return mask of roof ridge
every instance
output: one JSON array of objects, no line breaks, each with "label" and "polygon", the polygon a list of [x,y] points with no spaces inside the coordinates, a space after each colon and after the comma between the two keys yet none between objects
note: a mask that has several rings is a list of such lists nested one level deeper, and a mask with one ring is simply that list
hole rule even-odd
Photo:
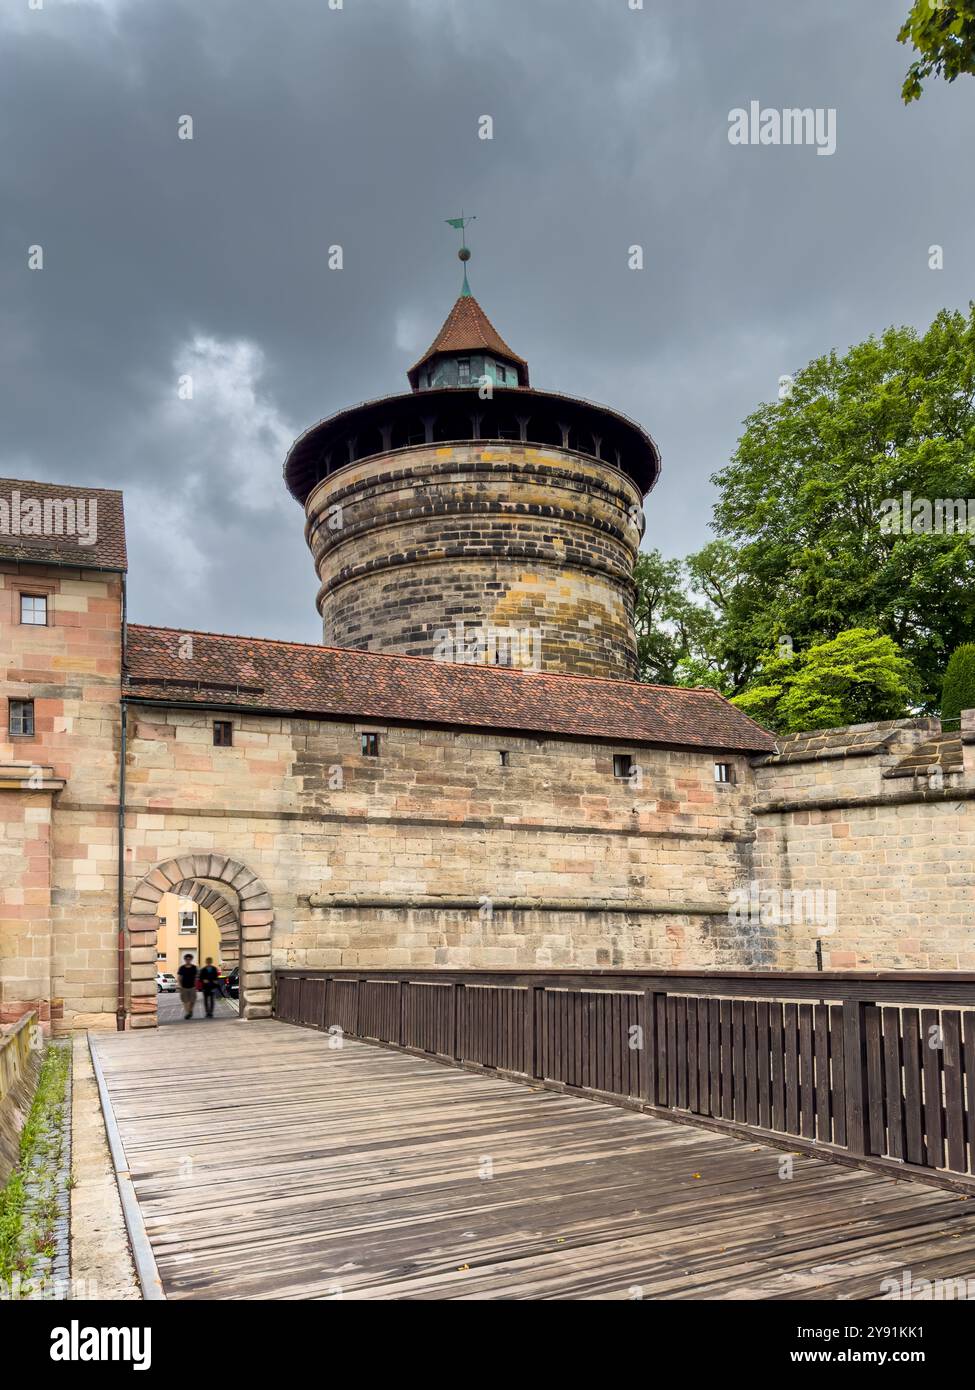
[{"label": "roof ridge", "polygon": [[[337,653],[357,655],[377,660],[416,662],[429,666],[447,667],[484,672],[507,677],[514,675],[536,680],[540,677],[574,681],[597,682],[613,686],[622,686],[653,690],[681,690],[691,694],[698,693],[713,695],[730,705],[729,701],[713,688],[698,686],[690,687],[568,672],[526,670],[515,667],[498,667],[462,662],[438,662],[435,658],[403,653],[378,652],[365,648],[347,647],[282,639],[149,624],[129,623],[128,630],[136,628],[144,631],[219,638]],[[756,723],[736,707],[731,705],[737,715]]]},{"label": "roof ridge", "polygon": [[39,479],[5,477],[0,477],[0,485],[9,483],[55,489],[70,489],[76,491],[83,491],[101,493],[122,499],[124,494],[122,488],[112,488],[102,487],[81,483],[70,483],[46,482]]}]

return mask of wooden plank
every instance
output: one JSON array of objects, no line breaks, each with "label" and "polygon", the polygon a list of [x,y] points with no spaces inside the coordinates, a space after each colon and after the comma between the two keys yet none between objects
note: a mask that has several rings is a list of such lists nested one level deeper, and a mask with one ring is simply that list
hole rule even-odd
[{"label": "wooden plank", "polygon": [[900,1011],[894,1006],[884,1006],[881,1012],[884,1058],[884,1085],[888,1152],[891,1157],[901,1160],[906,1159],[906,1147],[903,1091]]},{"label": "wooden plank", "polygon": [[867,1076],[867,1113],[870,1153],[883,1154],[887,1152],[884,1094],[883,1051],[881,1011],[874,1004],[866,1004],[863,1009],[866,1044]]},{"label": "wooden plank", "polygon": [[709,1028],[709,1001],[703,998],[698,1000],[698,1113],[704,1115],[710,1114],[710,1051]]},{"label": "wooden plank", "polygon": [[681,995],[676,1002],[677,1046],[678,1063],[677,1072],[677,1107],[685,1111],[688,1107],[688,1021],[687,998]]},{"label": "wooden plank", "polygon": [[757,1032],[757,1063],[759,1114],[759,1124],[766,1129],[771,1129],[772,1125],[771,1054],[770,1019],[770,1007],[767,1001],[758,1001],[756,1008]]},{"label": "wooden plank", "polygon": [[732,999],[721,999],[720,1004],[721,1055],[721,1116],[730,1120],[734,1118],[734,1072]]},{"label": "wooden plank", "polygon": [[814,1008],[814,1053],[816,1121],[815,1126],[815,1137],[826,1143],[832,1142],[832,1101],[830,1055],[830,1014],[828,1005],[818,1003]]},{"label": "wooden plank", "polygon": [[[321,1032],[270,1021],[230,1022],[101,1035],[95,1039],[149,1235],[168,1299],[431,1301],[626,1300],[639,1285],[644,1299],[876,1299],[883,1272],[909,1269],[918,1277],[965,1277],[975,1265],[975,1210],[955,1193],[799,1157],[790,1183],[778,1180],[779,1151],[749,1135],[747,1141],[458,1068],[352,1039],[336,1050]],[[495,1029],[508,996],[479,989],[481,1011]],[[192,1075],[195,1105],[189,1108],[159,1103],[179,1090]],[[421,996],[442,1025],[444,994]],[[492,1155],[496,1181],[484,1181],[482,1159]]]},{"label": "wooden plank", "polygon": [[815,1067],[813,1025],[814,1021],[813,1004],[801,1003],[798,1007],[799,1046],[800,1102],[800,1134],[806,1138],[815,1138],[816,1121],[815,1112]]},{"label": "wooden plank", "polygon": [[968,1172],[975,1175],[975,1011],[966,1011],[963,1016],[964,1050],[964,1063],[967,1099],[966,1106],[966,1123],[969,1161]]},{"label": "wooden plank", "polygon": [[699,1037],[698,1014],[698,1001],[696,997],[692,997],[687,1000],[686,1042],[687,1052],[687,1091],[686,1108],[695,1113],[699,1113],[699,1068],[698,1045]]},{"label": "wooden plank", "polygon": [[665,1107],[668,1103],[669,1073],[667,1019],[667,997],[665,993],[659,992],[654,995],[656,1003],[656,1022],[655,1035],[658,1049],[657,1058],[657,1090],[658,1104]]},{"label": "wooden plank", "polygon": [[942,1010],[944,1091],[946,1130],[946,1155],[948,1169],[963,1174],[966,1170],[965,1117],[965,1093],[961,1033],[961,1015],[957,1009]]},{"label": "wooden plank", "polygon": [[733,1069],[734,1099],[734,1119],[740,1123],[746,1122],[746,1080],[744,1026],[744,1015],[745,1001],[736,998],[732,1003]]},{"label": "wooden plank", "polygon": [[847,1145],[846,1114],[846,1098],[844,1011],[842,1005],[829,1005],[830,1027],[830,1064],[831,1086],[833,1101],[833,1132],[834,1142],[838,1145]]},{"label": "wooden plank", "polygon": [[677,999],[672,995],[668,995],[666,1002],[667,1040],[667,1105],[671,1108],[677,1108],[677,1076],[679,1061],[679,1057],[677,1037]]},{"label": "wooden plank", "polygon": [[942,1103],[942,1042],[940,1016],[937,1010],[922,1009],[921,1016],[922,1067],[924,1082],[924,1110],[927,1162],[929,1167],[940,1168],[945,1167],[944,1146],[944,1121]]},{"label": "wooden plank", "polygon": [[755,1001],[744,1001],[744,1066],[745,1088],[745,1118],[750,1125],[759,1125],[758,1072],[758,1046],[757,1005]]},{"label": "wooden plank", "polygon": [[786,1115],[784,1019],[782,1005],[776,1001],[769,1004],[770,1018],[772,1070],[772,1129],[783,1134],[787,1127]]},{"label": "wooden plank", "polygon": [[799,1111],[800,1091],[798,1007],[795,1003],[786,1003],[783,1007],[784,1031],[786,1111],[785,1129],[788,1133],[799,1134]]},{"label": "wooden plank", "polygon": [[710,1091],[708,1115],[719,1118],[722,1112],[721,1083],[720,1001],[712,998],[708,1002],[709,1054],[709,1081]]},{"label": "wooden plank", "polygon": [[927,1161],[923,1105],[923,1094],[920,1017],[917,1009],[905,1008],[902,1012],[902,1056],[904,1083],[905,1151],[908,1162],[924,1166]]}]

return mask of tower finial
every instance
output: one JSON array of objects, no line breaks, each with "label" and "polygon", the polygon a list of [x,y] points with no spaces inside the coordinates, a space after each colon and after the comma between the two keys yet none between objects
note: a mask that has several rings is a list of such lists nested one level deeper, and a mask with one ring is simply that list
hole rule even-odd
[{"label": "tower finial", "polygon": [[446,219],[447,224],[459,230],[461,234],[461,247],[458,253],[458,257],[464,265],[463,282],[461,296],[472,296],[468,281],[466,264],[470,259],[471,253],[466,244],[465,229],[470,222],[476,219],[476,215],[464,216],[463,210],[461,216],[457,218]]}]

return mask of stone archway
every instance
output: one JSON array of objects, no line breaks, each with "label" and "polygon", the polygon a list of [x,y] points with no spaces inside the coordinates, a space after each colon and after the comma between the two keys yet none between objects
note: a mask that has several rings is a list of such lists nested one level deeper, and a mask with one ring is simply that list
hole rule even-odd
[{"label": "stone archway", "polygon": [[185,879],[170,890],[175,896],[192,901],[208,911],[214,919],[220,933],[221,955],[224,962],[229,965],[238,965],[240,960],[240,929],[238,919],[238,909],[226,894],[204,880]]},{"label": "stone archway", "polygon": [[213,893],[233,915],[239,935],[240,955],[240,1017],[251,1019],[271,1016],[271,939],[273,923],[273,904],[264,882],[245,865],[227,856],[208,853],[182,855],[156,866],[139,881],[132,894],[127,925],[129,956],[129,1015],[131,1028],[157,1026],[155,978],[158,904],[164,893],[178,893],[208,904],[195,893]]}]

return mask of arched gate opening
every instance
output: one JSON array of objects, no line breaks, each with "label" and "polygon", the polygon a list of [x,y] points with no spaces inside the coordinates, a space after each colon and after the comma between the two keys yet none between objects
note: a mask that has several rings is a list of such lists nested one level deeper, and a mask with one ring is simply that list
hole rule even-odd
[{"label": "arched gate opening", "polygon": [[181,855],[155,867],[139,881],[132,894],[127,922],[128,952],[128,1013],[131,1028],[157,1026],[156,968],[159,902],[167,892],[189,898],[207,908],[216,920],[229,955],[236,946],[240,975],[239,1005],[241,1018],[251,1019],[271,1016],[271,940],[273,925],[273,904],[264,882],[245,865],[229,857],[216,854]]}]

